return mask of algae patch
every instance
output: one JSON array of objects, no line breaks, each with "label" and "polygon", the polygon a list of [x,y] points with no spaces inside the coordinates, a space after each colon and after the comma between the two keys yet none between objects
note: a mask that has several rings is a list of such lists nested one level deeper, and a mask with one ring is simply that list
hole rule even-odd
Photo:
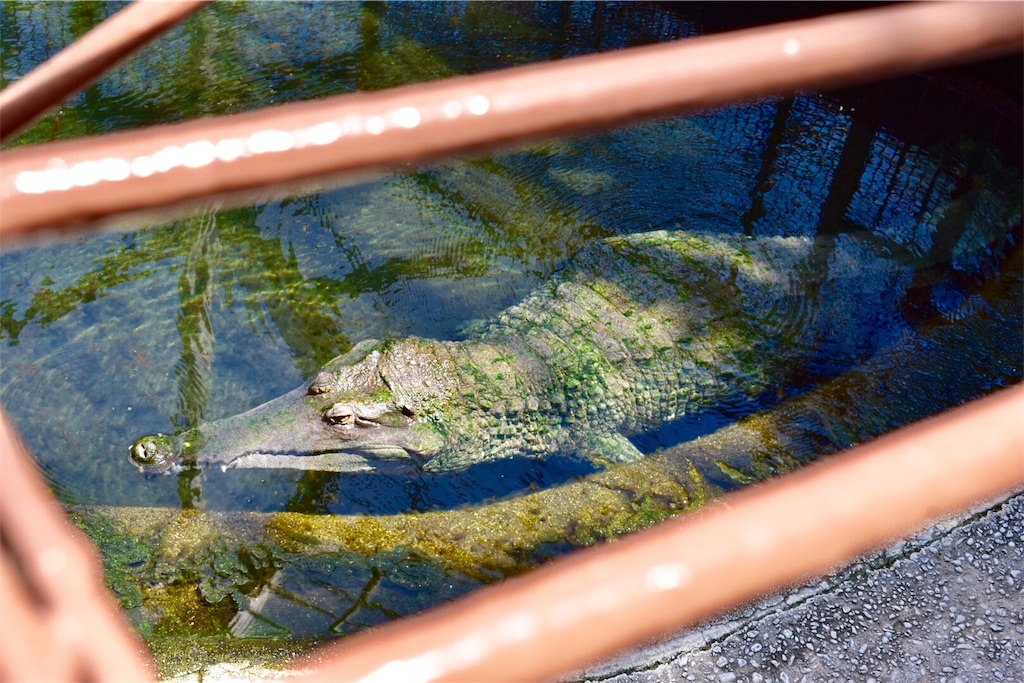
[{"label": "algae patch", "polygon": [[153,547],[140,539],[123,531],[119,524],[99,516],[85,516],[79,513],[72,513],[72,520],[90,536],[99,549],[103,564],[105,583],[126,611],[141,607],[145,597],[138,579],[153,560]]}]

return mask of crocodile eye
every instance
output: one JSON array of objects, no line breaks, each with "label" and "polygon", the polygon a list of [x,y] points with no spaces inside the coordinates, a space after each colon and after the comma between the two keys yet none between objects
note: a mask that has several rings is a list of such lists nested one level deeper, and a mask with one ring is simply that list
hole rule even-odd
[{"label": "crocodile eye", "polygon": [[334,383],[334,378],[332,374],[327,372],[320,372],[314,379],[309,386],[307,390],[307,395],[316,395],[326,393],[330,391]]},{"label": "crocodile eye", "polygon": [[323,419],[330,424],[351,425],[355,420],[355,415],[350,405],[339,403],[329,408],[323,415]]}]

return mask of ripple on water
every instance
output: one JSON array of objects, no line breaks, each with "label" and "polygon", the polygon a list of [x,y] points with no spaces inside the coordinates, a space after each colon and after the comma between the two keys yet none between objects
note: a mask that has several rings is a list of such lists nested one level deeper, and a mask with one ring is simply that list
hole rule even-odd
[{"label": "ripple on water", "polygon": [[[155,420],[165,425],[167,409],[173,405],[173,394],[154,380],[154,370],[176,353],[174,317],[145,315],[175,304],[176,293],[165,284],[143,279],[100,290],[96,297],[74,303],[69,312],[50,320],[47,310],[27,311],[16,338],[6,337],[0,349],[0,399],[47,476],[68,499],[83,502],[119,501],[132,494],[144,498],[142,487],[133,479],[120,443],[111,435],[130,435],[142,425]],[[66,294],[78,292],[74,278],[60,291]],[[157,486],[156,499],[169,501]]]}]

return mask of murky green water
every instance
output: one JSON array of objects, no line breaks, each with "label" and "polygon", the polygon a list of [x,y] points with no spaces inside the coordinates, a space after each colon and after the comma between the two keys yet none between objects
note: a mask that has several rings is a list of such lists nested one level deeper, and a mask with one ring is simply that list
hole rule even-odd
[{"label": "murky green water", "polygon": [[[645,451],[678,444],[808,392],[897,348],[930,348],[943,339],[934,374],[949,372],[948,391],[920,393],[896,379],[878,395],[904,402],[906,420],[955,405],[1021,378],[1020,115],[999,99],[968,97],[945,75],[741,106],[391,174],[375,182],[228,211],[209,210],[171,223],[42,246],[5,245],[0,260],[0,398],[59,495],[72,506],[382,515],[453,508],[563,484],[595,470],[573,459],[539,463],[514,459],[451,474],[415,478],[288,471],[210,471],[144,479],[126,460],[127,445],[140,434],[172,431],[246,410],[298,386],[328,360],[363,339],[410,335],[455,340],[466,327],[516,302],[595,239],[658,229],[681,229],[752,237],[798,236],[862,244],[914,272],[879,288],[877,305],[853,323],[855,337],[823,338],[790,384],[773,393],[683,418],[634,440]],[[87,135],[579,54],[729,28],[738,21],[726,11],[691,5],[670,11],[650,5],[217,3],[153,45],[19,138],[16,144]],[[170,567],[159,544],[124,540],[117,529],[92,521],[123,601],[149,636],[226,634],[321,637],[351,632],[450,599],[489,579],[406,550],[304,554],[254,532],[216,541],[182,567]],[[0,9],[5,85],[119,7],[100,3],[4,3]],[[139,593],[132,583],[155,572],[177,589],[178,600],[206,618],[198,628],[177,623],[178,612]],[[826,410],[892,428],[865,406],[845,406],[834,391]],[[269,590],[277,601],[239,627],[247,600]],[[527,565],[573,545],[557,538],[523,558]],[[699,465],[711,486],[735,486],[712,463]],[[958,371],[983,346],[985,362],[966,377]],[[854,425],[833,447],[870,433]],[[835,262],[823,289],[842,281]]]}]

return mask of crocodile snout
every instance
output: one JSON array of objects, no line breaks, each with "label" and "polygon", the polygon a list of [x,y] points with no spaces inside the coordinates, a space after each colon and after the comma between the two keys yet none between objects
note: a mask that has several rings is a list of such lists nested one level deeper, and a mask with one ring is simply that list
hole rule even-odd
[{"label": "crocodile snout", "polygon": [[182,446],[180,438],[161,434],[156,434],[142,437],[134,442],[129,449],[128,458],[142,473],[159,473],[164,472],[176,464],[182,455]]}]

